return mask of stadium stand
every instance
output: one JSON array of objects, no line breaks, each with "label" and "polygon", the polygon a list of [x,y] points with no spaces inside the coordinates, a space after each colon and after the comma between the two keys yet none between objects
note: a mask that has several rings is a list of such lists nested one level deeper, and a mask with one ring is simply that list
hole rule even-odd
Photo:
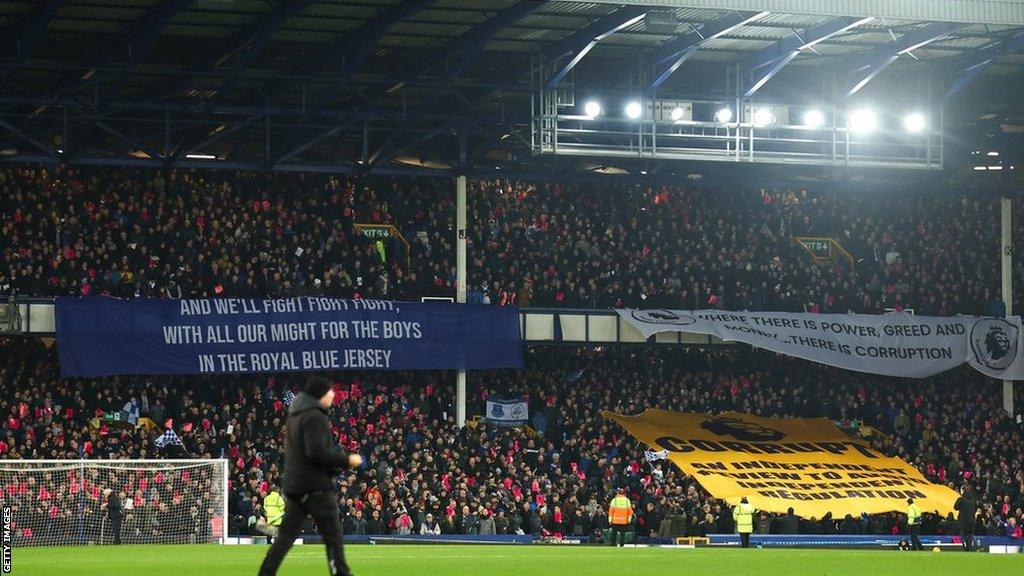
[{"label": "stadium stand", "polygon": [[[791,0],[166,0],[15,0],[0,7],[0,512],[0,573],[105,575],[173,569],[188,575],[251,573],[273,576],[293,544],[326,544],[329,573],[420,574],[559,575],[578,565],[588,575],[703,573],[957,574],[991,571],[995,553],[1024,565],[1024,266],[1014,252],[1024,241],[1024,0],[801,1]],[[324,553],[303,545],[289,555],[286,572],[323,573]],[[618,551],[612,531],[637,548]]]},{"label": "stadium stand", "polygon": [[[1019,538],[1024,514],[1024,433],[995,402],[997,385],[964,368],[923,381],[902,381],[836,370],[763,352],[735,349],[695,351],[628,349],[595,353],[577,349],[530,348],[524,372],[492,371],[475,378],[473,414],[479,414],[488,395],[528,397],[532,416],[529,431],[478,424],[458,431],[452,418],[450,376],[436,373],[336,374],[337,397],[333,420],[339,439],[369,456],[365,471],[342,481],[340,510],[349,534],[418,534],[430,513],[444,534],[479,534],[481,518],[492,517],[497,534],[600,536],[606,522],[606,505],[615,487],[624,486],[639,505],[635,529],[639,536],[692,536],[733,532],[730,510],[665,461],[647,464],[640,446],[616,426],[599,418],[602,408],[635,414],[648,407],[709,412],[736,410],[772,416],[826,416],[851,429],[872,427],[875,446],[914,464],[931,480],[956,487],[969,482],[983,498],[977,533]],[[302,376],[130,377],[60,381],[54,351],[39,341],[9,340],[0,345],[0,381],[5,392],[0,400],[0,454],[4,458],[228,458],[231,462],[230,511],[231,533],[251,533],[264,496],[279,476],[278,430],[292,391],[301,388]],[[5,493],[23,503],[21,524],[35,534],[45,534],[52,509],[65,514],[69,491],[62,486],[4,487]],[[897,534],[901,530],[899,514],[872,517],[805,519],[798,524],[800,534]],[[150,479],[148,489],[126,494],[151,526],[159,526],[162,508],[174,504],[173,489]],[[102,417],[110,414],[153,420],[157,430],[118,427]],[[955,533],[950,519],[926,515],[924,534]],[[756,531],[775,534],[785,530],[780,517],[760,514]],[[167,425],[176,432],[182,444],[153,445]]]},{"label": "stadium stand", "polygon": [[[732,531],[728,509],[666,463],[650,468],[635,441],[597,416],[602,408],[635,414],[647,407],[714,412],[736,410],[774,416],[820,416],[873,426],[879,448],[912,462],[933,482],[974,485],[985,498],[978,533],[1019,537],[1024,505],[1024,435],[994,402],[996,386],[964,369],[910,385],[760,353],[627,350],[594,354],[574,349],[575,363],[567,366],[563,350],[530,349],[524,373],[496,372],[478,378],[476,414],[487,394],[530,398],[531,434],[479,425],[459,432],[452,421],[450,376],[434,374],[340,374],[336,433],[369,456],[369,473],[345,482],[341,512],[351,533],[418,533],[430,513],[446,534],[476,534],[481,516],[494,517],[496,533],[601,535],[607,499],[615,486],[627,486],[640,503],[636,530],[640,536],[700,535]],[[1005,314],[997,294],[998,200],[975,196],[856,196],[781,189],[722,191],[698,186],[649,188],[478,179],[470,184],[470,302],[500,305],[568,307],[667,307],[871,313],[908,308],[924,314]],[[107,294],[124,297],[265,296],[300,294],[407,299],[452,293],[451,197],[436,181],[230,172],[20,166],[0,169],[0,225],[7,244],[0,253],[0,297]],[[227,458],[231,459],[231,533],[249,533],[261,510],[261,499],[279,475],[277,430],[302,376],[58,379],[55,351],[36,340],[3,343],[0,453],[5,458]],[[900,530],[897,514],[886,517],[802,520],[801,533],[893,534]],[[853,256],[816,264],[796,241],[797,236],[832,238]],[[394,238],[379,241],[359,234],[355,223],[394,224],[409,242],[408,255]],[[140,511],[175,503],[154,484],[148,493],[126,494]],[[102,418],[122,411],[127,419],[149,418],[155,429],[124,430]],[[41,506],[40,492],[7,485],[5,494],[24,499],[24,512]],[[33,518],[61,514],[70,491],[54,485],[52,507]],[[929,517],[925,533],[951,533],[950,519]],[[182,441],[159,448],[153,441],[168,426]],[[779,532],[780,518],[761,515],[758,531]]]},{"label": "stadium stand", "polygon": [[[879,313],[886,309],[914,309],[918,314],[992,313],[997,316],[998,258],[998,200],[963,196],[936,196],[923,193],[889,197],[873,194],[847,195],[787,189],[724,190],[694,186],[656,188],[514,183],[479,181],[473,222],[488,223],[473,229],[476,261],[470,266],[470,289],[494,302],[516,301],[520,306],[713,308],[747,310]],[[793,237],[833,237],[853,258],[815,265]]]},{"label": "stadium stand", "polygon": [[[920,314],[945,315],[964,313],[1003,315],[998,290],[998,199],[973,196],[843,194],[784,189],[722,190],[698,185],[655,188],[477,179],[470,189],[469,302],[586,308],[653,307],[876,313],[889,309],[911,309]],[[450,185],[440,180],[348,177],[240,172],[18,166],[0,169],[0,225],[9,241],[0,254],[0,296],[91,295],[166,297],[318,294],[406,299],[450,295],[454,284]],[[831,237],[852,257],[816,265],[793,237]],[[393,223],[409,241],[408,258],[397,240],[375,241],[356,232],[355,223]]]},{"label": "stadium stand", "polygon": [[[7,167],[0,170],[0,211],[5,242],[0,270],[0,296],[11,294],[40,296],[106,294],[124,297],[175,297],[319,294],[340,297],[373,297],[401,299],[451,292],[453,259],[450,237],[441,234],[454,221],[450,203],[431,180],[376,180],[371,184],[321,176],[222,172],[154,171],[31,166]],[[357,234],[354,223],[393,224],[411,233],[408,255],[397,239],[376,240]]]}]

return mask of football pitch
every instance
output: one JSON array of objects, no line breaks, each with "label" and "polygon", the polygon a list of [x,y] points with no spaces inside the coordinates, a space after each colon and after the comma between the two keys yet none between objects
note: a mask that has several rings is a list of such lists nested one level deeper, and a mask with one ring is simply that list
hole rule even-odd
[{"label": "football pitch", "polygon": [[[614,548],[593,546],[439,545],[358,545],[345,548],[354,576],[560,576],[564,575],[595,576],[662,576],[688,574],[772,576],[777,575],[824,575],[847,576],[887,574],[935,576],[973,574],[1024,574],[1024,554],[1010,555],[969,554],[951,551],[925,552],[770,549],[722,549]],[[153,546],[18,548],[13,550],[13,574],[31,576],[103,576],[151,574],[176,574],[202,576],[254,576],[266,550],[264,546],[182,545],[178,546]],[[327,575],[324,549],[319,544],[294,547],[279,573],[283,576]]]}]

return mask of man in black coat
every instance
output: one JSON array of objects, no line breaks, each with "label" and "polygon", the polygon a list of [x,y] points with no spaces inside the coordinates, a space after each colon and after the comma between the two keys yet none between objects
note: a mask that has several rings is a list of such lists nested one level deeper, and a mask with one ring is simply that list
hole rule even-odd
[{"label": "man in black coat", "polygon": [[330,382],[323,378],[311,377],[307,382],[303,392],[297,395],[290,406],[286,425],[285,455],[282,488],[286,503],[284,516],[278,530],[278,537],[270,547],[259,571],[259,576],[274,576],[297,536],[307,516],[311,516],[326,546],[331,576],[351,576],[344,558],[342,530],[334,484],[334,476],[348,468],[355,468],[362,464],[362,457],[357,453],[349,454],[334,446],[327,410],[333,404],[334,392]]},{"label": "man in black coat", "polygon": [[103,491],[107,498],[105,505],[107,516],[110,521],[111,532],[114,544],[121,545],[121,535],[124,511],[119,495],[117,492],[108,488]]},{"label": "man in black coat", "polygon": [[954,509],[958,511],[958,521],[960,534],[962,539],[962,543],[966,551],[971,551],[974,538],[975,517],[977,512],[977,500],[971,487],[965,484],[962,489],[961,495],[954,504]]},{"label": "man in black coat", "polygon": [[794,515],[794,510],[791,506],[787,511],[787,514],[782,517],[780,523],[780,534],[800,534],[800,519]]}]

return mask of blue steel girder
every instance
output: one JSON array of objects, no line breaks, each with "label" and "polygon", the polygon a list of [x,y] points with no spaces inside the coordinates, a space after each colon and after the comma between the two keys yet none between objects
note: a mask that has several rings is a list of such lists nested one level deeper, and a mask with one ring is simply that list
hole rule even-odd
[{"label": "blue steel girder", "polygon": [[[911,31],[867,54],[863,65],[856,71],[852,82],[844,95],[848,98],[854,95],[872,80],[895,62],[903,55],[942,38],[958,29],[962,25],[943,22],[933,22],[915,30]],[[865,55],[857,55],[858,60]]]},{"label": "blue steel girder", "polygon": [[129,70],[133,69],[148,53],[166,25],[172,18],[189,4],[193,0],[169,0],[159,4],[148,12],[108,51],[104,61],[115,61],[119,54],[127,54],[128,58],[125,67]]},{"label": "blue steel girder", "polygon": [[800,52],[830,38],[843,33],[853,28],[870,22],[874,18],[836,17],[767,46],[740,61],[740,67],[750,72],[766,67],[768,68],[753,78],[744,91],[744,97],[749,98],[761,88],[789,62],[793,60]]},{"label": "blue steel girder", "polygon": [[552,89],[602,40],[640,21],[646,14],[646,9],[634,6],[622,7],[590,24],[579,31],[571,35],[564,41],[560,41],[548,55],[552,59],[557,59],[571,55],[569,60],[546,81],[547,89]]},{"label": "blue steel girder", "polygon": [[[650,90],[656,90],[673,74],[702,46],[711,40],[728,34],[743,26],[766,16],[769,12],[751,12],[741,11],[730,12],[716,19],[703,24],[700,28],[683,36],[660,45],[651,56],[655,61],[655,76],[650,86]],[[665,63],[665,68],[658,72],[657,67]]]},{"label": "blue steel girder", "polygon": [[[340,69],[336,70],[338,77],[324,89],[313,108],[312,113],[304,115],[314,119],[320,117],[325,109],[338,92],[348,84],[350,76],[377,47],[379,43],[387,34],[390,28],[412,15],[435,4],[438,0],[402,0],[350,32],[339,40],[328,45],[296,71],[297,75],[308,76],[314,75],[325,68],[334,68],[340,63]],[[304,136],[301,130],[297,130],[288,136],[283,146],[291,151],[299,150],[293,156],[329,136],[319,133],[308,137],[301,143],[297,142],[299,138]],[[291,81],[283,81],[267,89],[269,93],[274,94],[293,86]]]},{"label": "blue steel girder", "polygon": [[402,0],[386,9],[360,26],[349,32],[339,40],[325,47],[300,70],[301,75],[311,75],[325,68],[336,69],[340,72],[352,71],[376,49],[378,44],[386,35],[389,29],[407,18],[435,4],[439,0]]},{"label": "blue steel girder", "polygon": [[172,18],[189,4],[193,0],[167,0],[149,10],[112,44],[105,49],[100,56],[94,59],[88,66],[93,69],[83,74],[71,73],[55,91],[64,92],[73,88],[94,75],[97,69],[118,61],[119,56],[127,56],[114,82],[110,98],[116,97],[122,82],[148,53],[166,25]]},{"label": "blue steel girder", "polygon": [[[212,53],[211,60],[205,64],[211,70],[215,67],[235,54],[239,55],[234,67],[237,74],[227,78],[221,83],[212,97],[204,103],[204,107],[212,108],[230,92],[251,64],[268,43],[275,32],[291,18],[298,14],[311,4],[313,0],[291,0],[280,4],[277,8],[257,19],[252,23],[220,44]],[[202,148],[201,139],[212,136],[200,126],[185,137],[179,144],[175,156]],[[186,88],[190,82],[186,82],[178,90]]]},{"label": "blue steel girder", "polygon": [[[731,31],[736,27],[764,17],[770,12],[730,11],[708,22],[702,24],[689,33],[663,43],[655,47],[645,56],[645,60],[656,66],[667,63],[688,48],[711,36],[720,36]],[[724,29],[727,31],[715,33],[718,29]]]},{"label": "blue steel girder", "polygon": [[10,132],[20,139],[27,142],[44,153],[51,159],[59,158],[60,154],[50,147],[5,120],[0,119],[0,127]]},{"label": "blue steel girder", "polygon": [[[437,51],[417,61],[450,62],[445,75],[448,81],[434,88],[424,96],[418,104],[418,111],[413,111],[409,116],[409,120],[415,120],[429,105],[448,92],[452,87],[452,82],[462,74],[483,52],[486,45],[495,34],[541,8],[545,2],[537,0],[523,0],[503,10],[492,17],[474,26],[469,30],[453,39]],[[393,134],[384,145],[390,145],[397,136]],[[319,140],[319,136],[313,136],[314,139]],[[314,116],[320,112],[316,111]]]},{"label": "blue steel girder", "polygon": [[49,0],[41,5],[17,22],[0,31],[0,38],[4,38],[6,42],[10,42],[13,48],[12,52],[19,62],[23,62],[42,38],[46,28],[55,15],[66,2],[66,0]]},{"label": "blue steel girder", "polygon": [[874,18],[836,17],[777,41],[745,57],[738,62],[742,69],[753,70],[767,65],[795,50],[799,51],[858,26],[871,22]]},{"label": "blue steel girder", "polygon": [[950,98],[962,91],[967,85],[983,73],[994,61],[1003,56],[1024,51],[1024,31],[1019,31],[1005,39],[965,53],[955,58],[957,75],[948,88],[945,97]]},{"label": "blue steel girder", "polygon": [[[397,140],[389,137],[369,158],[367,162],[371,166],[376,166],[386,162],[412,148],[422,145],[436,137],[447,130],[449,126],[442,126],[430,131],[416,139],[410,139],[398,149],[393,151],[388,151],[395,143]],[[384,152],[388,152],[387,156]]]},{"label": "blue steel girder", "polygon": [[317,55],[298,71],[300,75],[312,75],[326,68],[336,68],[337,78],[324,91],[314,107],[314,116],[318,115],[335,95],[347,84],[352,73],[372,54],[391,27],[416,13],[433,5],[438,0],[403,0],[349,33],[340,40],[321,50]]},{"label": "blue steel girder", "polygon": [[318,134],[312,138],[308,139],[298,146],[292,148],[288,151],[282,154],[273,160],[272,164],[277,165],[281,164],[303,152],[314,145],[343,131],[359,123],[360,119],[356,118],[339,124],[324,132]]},{"label": "blue steel girder", "polygon": [[[245,72],[270,41],[271,37],[290,19],[297,15],[310,5],[315,0],[290,0],[280,4],[277,8],[261,17],[222,43],[213,51],[214,57],[207,65],[212,68],[227,60],[233,55],[239,54],[234,67],[237,73]],[[237,75],[226,79],[217,90],[217,97],[221,97],[232,89],[241,76]]]},{"label": "blue steel girder", "polygon": [[213,144],[241,130],[259,120],[267,118],[266,116],[260,115],[254,115],[231,125],[223,124],[219,127],[207,132],[208,136],[203,140],[192,145],[189,149],[191,151],[202,151]]},{"label": "blue steel girder", "polygon": [[545,0],[520,0],[519,2],[499,12],[493,16],[469,29],[444,45],[438,52],[426,60],[435,62],[433,66],[448,64],[444,75],[452,79],[461,75],[463,71],[483,53],[484,49],[496,33],[512,25],[540,9],[545,4]]},{"label": "blue steel girder", "polygon": [[280,4],[275,9],[268,12],[220,43],[206,56],[211,60],[205,63],[212,68],[222,64],[235,54],[239,55],[235,68],[245,69],[264,47],[276,31],[291,18],[297,15],[308,7],[315,0],[291,0]]}]

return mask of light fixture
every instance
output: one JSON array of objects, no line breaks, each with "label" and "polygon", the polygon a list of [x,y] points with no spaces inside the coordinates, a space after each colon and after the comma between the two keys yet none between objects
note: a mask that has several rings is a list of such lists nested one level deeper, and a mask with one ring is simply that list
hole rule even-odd
[{"label": "light fixture", "polygon": [[723,107],[716,112],[715,117],[715,121],[722,123],[728,123],[732,118],[732,112],[731,108],[727,107]]},{"label": "light fixture", "polygon": [[634,120],[640,118],[643,110],[640,102],[634,101],[630,101],[625,107],[625,115],[630,119]]},{"label": "light fixture", "polygon": [[804,125],[808,128],[814,129],[820,127],[824,122],[824,116],[818,109],[811,109],[806,111],[803,117]]},{"label": "light fixture", "polygon": [[584,107],[584,111],[585,115],[591,117],[589,118],[594,118],[598,116],[602,113],[602,106],[598,101],[594,100],[590,100],[585,103]]},{"label": "light fixture", "polygon": [[997,157],[999,156],[999,152],[997,151],[989,151],[986,156]]},{"label": "light fixture", "polygon": [[190,153],[185,156],[187,159],[206,160],[217,160],[216,156],[211,154],[197,153]]},{"label": "light fixture", "polygon": [[770,108],[763,108],[756,109],[753,116],[753,125],[757,127],[762,127],[774,123],[774,116]]},{"label": "light fixture", "polygon": [[914,112],[906,115],[903,120],[904,127],[908,132],[915,133],[922,132],[926,126],[926,120],[923,114]]},{"label": "light fixture", "polygon": [[671,110],[670,115],[671,119],[676,122],[681,121],[684,116],[685,112],[682,107],[677,106]]},{"label": "light fixture", "polygon": [[850,130],[857,133],[868,133],[874,131],[877,126],[877,118],[873,111],[865,108],[854,110],[850,115],[848,121],[848,125]]}]

